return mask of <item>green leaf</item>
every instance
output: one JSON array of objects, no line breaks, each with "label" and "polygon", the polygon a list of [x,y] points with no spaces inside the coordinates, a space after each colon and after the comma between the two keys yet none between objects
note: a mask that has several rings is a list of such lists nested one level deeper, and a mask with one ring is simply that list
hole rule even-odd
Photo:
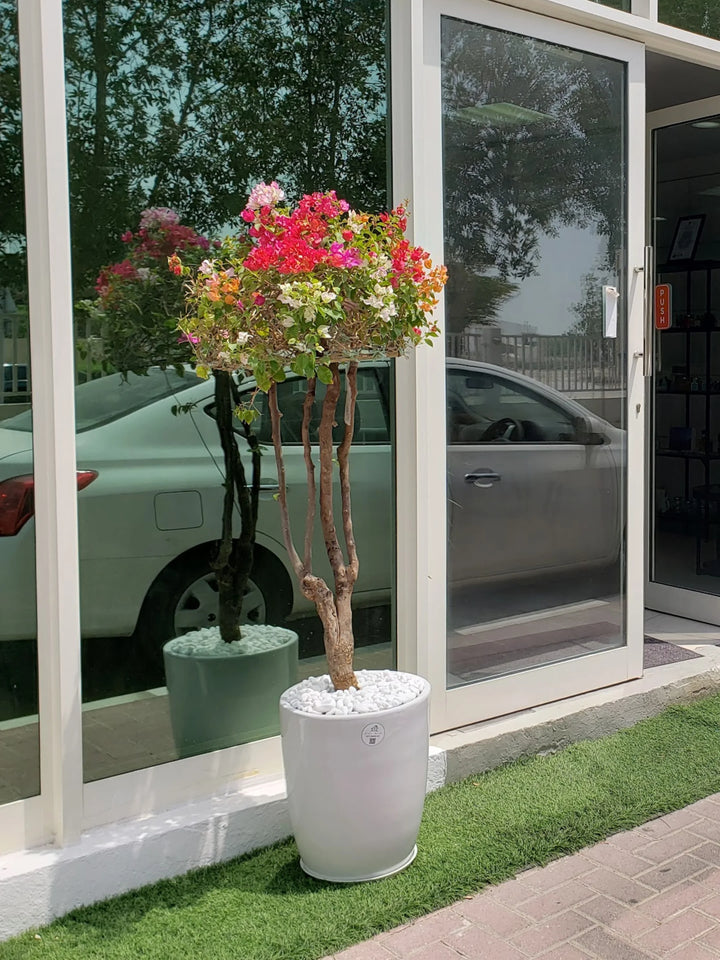
[{"label": "green leaf", "polygon": [[323,365],[319,365],[317,368],[317,378],[323,383],[327,385],[331,384],[333,381],[333,375],[331,370],[327,366]]}]

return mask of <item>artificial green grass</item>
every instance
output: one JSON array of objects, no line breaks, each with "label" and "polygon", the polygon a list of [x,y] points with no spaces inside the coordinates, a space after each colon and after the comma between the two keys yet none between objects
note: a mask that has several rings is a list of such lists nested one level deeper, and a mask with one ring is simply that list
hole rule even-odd
[{"label": "artificial green grass", "polygon": [[38,958],[98,960],[149,960],[183,956],[197,960],[315,960],[509,877],[525,867],[546,862],[720,790],[720,695],[688,705],[678,706],[611,737],[579,743],[553,755],[521,761],[443,788],[427,798],[416,862],[404,872],[380,882],[337,887],[307,878],[300,870],[294,844],[288,841],[226,863],[163,882],[66,915],[37,934],[33,931],[0,945],[0,960]]}]

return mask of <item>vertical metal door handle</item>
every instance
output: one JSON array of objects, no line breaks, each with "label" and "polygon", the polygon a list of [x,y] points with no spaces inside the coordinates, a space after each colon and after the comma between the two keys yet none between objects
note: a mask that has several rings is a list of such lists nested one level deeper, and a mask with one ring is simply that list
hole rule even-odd
[{"label": "vertical metal door handle", "polygon": [[653,292],[655,283],[654,270],[654,247],[646,246],[644,250],[644,304],[645,324],[643,358],[643,375],[648,378],[653,376],[654,346],[654,303]]}]

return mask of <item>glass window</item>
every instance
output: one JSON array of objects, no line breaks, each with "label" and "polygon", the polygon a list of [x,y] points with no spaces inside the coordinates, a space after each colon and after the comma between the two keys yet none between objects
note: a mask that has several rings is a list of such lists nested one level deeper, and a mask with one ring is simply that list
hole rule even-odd
[{"label": "glass window", "polygon": [[[358,392],[356,407],[353,440],[353,445],[378,444],[388,444],[390,440],[389,388],[390,370],[388,365],[376,367],[360,367],[357,378]],[[305,380],[290,378],[278,386],[278,405],[282,413],[281,427],[284,445],[302,444],[302,425],[305,394]],[[249,396],[246,402],[251,403],[260,415],[254,429],[261,444],[273,444],[267,396],[259,392],[252,400]],[[316,443],[326,386],[318,381],[310,426],[311,442]],[[344,427],[341,421],[334,426],[333,435],[336,443],[342,442]],[[344,409],[346,390],[343,380],[337,410]],[[216,416],[216,404],[210,404],[205,411],[211,418]],[[236,432],[243,433],[242,428],[238,422]]]},{"label": "glass window", "polygon": [[[0,0],[0,27],[3,55],[0,65],[0,188],[3,199],[0,209],[0,386],[0,804],[36,795],[40,791],[39,762],[34,521],[33,516],[33,452],[29,408],[31,396],[28,296],[23,178],[22,135],[16,1]],[[25,428],[19,433],[12,431],[15,421],[27,418]]]},{"label": "glass window", "polygon": [[453,444],[506,442],[511,443],[578,443],[578,411],[562,408],[532,389],[521,387],[504,378],[483,372],[455,370],[450,368],[447,382],[448,442]]},{"label": "glass window", "polygon": [[594,1],[610,7],[628,12],[630,11],[631,0],[594,0]]},{"label": "glass window", "polygon": [[[223,458],[214,411],[214,383],[173,372],[191,359],[187,343],[179,343],[175,320],[183,310],[181,283],[166,270],[167,256],[180,249],[187,260],[204,258],[218,239],[235,230],[249,190],[258,180],[278,180],[292,204],[305,192],[334,189],[357,209],[380,210],[389,205],[389,146],[387,104],[388,5],[382,0],[335,4],[285,0],[272,4],[142,3],[136,0],[120,5],[65,1],[64,12],[76,346],[78,468],[97,472],[97,478],[79,498],[79,523],[85,780],[92,780],[175,759],[161,649],[170,637],[217,624],[220,612],[216,565],[223,507]],[[360,564],[354,615],[358,666],[391,666],[394,662],[392,594],[394,542],[389,366],[361,373],[356,450],[352,451],[353,503]],[[260,396],[261,418],[255,425],[263,448],[259,522],[253,570],[243,602],[242,620],[292,626],[300,638],[296,678],[324,671],[321,624],[295,585],[282,542],[268,418]],[[302,531],[305,508],[305,472],[296,414],[290,410],[298,384],[285,384],[288,483],[292,514]],[[246,472],[250,470],[248,449],[238,420],[238,444]],[[315,547],[319,573],[327,574],[321,537]],[[273,697],[272,677],[254,685]]]},{"label": "glass window", "polygon": [[664,23],[713,38],[720,38],[720,8],[714,0],[659,0],[659,21]]},{"label": "glass window", "polygon": [[442,20],[442,60],[445,256],[449,277],[446,290],[448,546],[448,686],[454,687],[624,645],[625,605],[623,560],[625,463],[625,319],[619,311],[616,337],[606,335],[603,308],[610,289],[623,289],[621,267],[625,242],[625,68],[621,62],[448,17]]}]

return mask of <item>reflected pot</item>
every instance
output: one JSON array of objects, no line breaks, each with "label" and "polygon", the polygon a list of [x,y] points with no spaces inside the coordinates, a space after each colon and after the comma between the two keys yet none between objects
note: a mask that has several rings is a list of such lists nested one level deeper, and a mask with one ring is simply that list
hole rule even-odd
[{"label": "reflected pot", "polygon": [[180,758],[191,756],[277,735],[279,731],[277,704],[280,694],[297,679],[298,635],[292,631],[283,629],[284,642],[271,650],[241,655],[206,656],[179,654],[164,647],[163,652],[171,722],[176,749]]},{"label": "reflected pot", "polygon": [[350,716],[328,716],[304,713],[282,703],[280,708],[283,755],[291,823],[300,855],[301,868],[309,875],[329,882],[348,883],[378,879],[395,874],[413,862],[426,791],[429,743],[429,684],[425,680],[423,692],[414,700],[395,708]]}]

